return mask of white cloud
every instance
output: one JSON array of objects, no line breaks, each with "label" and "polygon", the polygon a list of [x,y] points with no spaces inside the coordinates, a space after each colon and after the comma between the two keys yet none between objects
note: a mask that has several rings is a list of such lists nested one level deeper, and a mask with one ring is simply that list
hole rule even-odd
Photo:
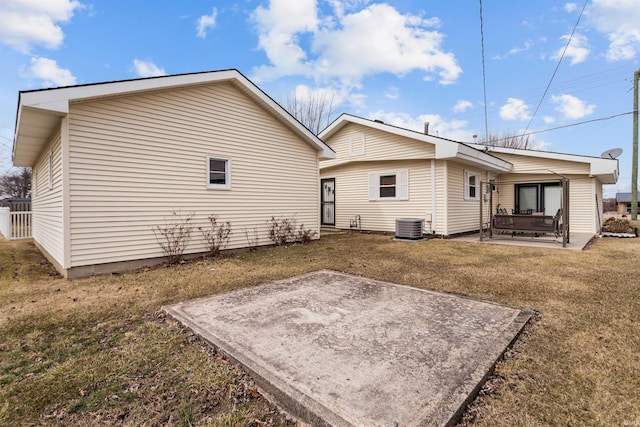
[{"label": "white cloud", "polygon": [[546,124],[551,124],[555,122],[555,118],[551,116],[544,116],[543,119]]},{"label": "white cloud", "polygon": [[[586,36],[576,33],[575,32],[565,52],[565,58],[570,58],[570,65],[575,65],[585,61],[590,53],[590,49],[588,45],[588,40]],[[555,54],[549,58],[553,60],[559,60],[565,48],[564,46],[557,50]],[[569,39],[570,35],[565,35],[560,38],[566,44]]]},{"label": "white cloud", "polygon": [[473,107],[473,105],[470,101],[461,99],[460,101],[459,99],[453,108],[453,112],[460,113],[465,111],[468,109]]},{"label": "white cloud", "polygon": [[395,87],[390,87],[384,94],[385,97],[389,99],[395,100],[399,98],[400,94],[399,93],[399,88]]},{"label": "white cloud", "polygon": [[567,3],[565,3],[564,8],[565,11],[569,13],[570,13],[574,12],[577,8],[577,3],[571,2]]},{"label": "white cloud", "polygon": [[582,100],[570,94],[564,94],[560,95],[553,95],[550,100],[556,105],[555,109],[569,119],[579,119],[591,114],[592,114],[596,106],[587,104]]},{"label": "white cloud", "polygon": [[429,134],[432,135],[463,142],[472,142],[474,132],[470,130],[465,129],[468,124],[468,121],[458,120],[447,121],[438,114],[427,114],[414,117],[405,113],[377,111],[367,115],[371,119],[379,119],[391,125],[420,132],[424,132],[425,123],[429,122]]},{"label": "white cloud", "polygon": [[68,69],[60,68],[55,60],[41,57],[32,57],[30,71],[32,76],[42,80],[44,85],[49,87],[54,86],[68,86],[76,84],[76,79]]},{"label": "white cloud", "polygon": [[523,100],[515,98],[508,98],[506,104],[501,107],[499,111],[500,117],[504,120],[512,121],[513,120],[528,120],[532,117],[529,112],[529,108]]},{"label": "white cloud", "polygon": [[640,27],[637,22],[640,22],[640,3],[636,0],[593,0],[590,8],[586,9],[589,11],[588,18],[589,22],[600,32],[605,34],[609,40],[609,45],[607,53],[608,60],[627,60],[635,58],[640,48]]},{"label": "white cloud", "polygon": [[40,45],[50,49],[58,48],[62,44],[64,37],[64,33],[58,24],[67,22],[73,17],[74,11],[83,6],[76,0],[48,0],[44,1],[28,0],[1,0],[0,5],[0,42],[9,46],[23,53],[28,53],[33,45]]},{"label": "white cloud", "polygon": [[216,8],[213,8],[211,15],[204,15],[199,18],[197,22],[197,36],[201,38],[206,38],[207,33],[207,29],[215,27],[216,23],[217,14],[218,12]]},{"label": "white cloud", "polygon": [[146,61],[137,59],[134,59],[133,63],[135,71],[139,77],[147,77],[162,76],[167,74],[164,69],[159,67],[150,61]]},{"label": "white cloud", "polygon": [[507,58],[509,56],[513,55],[530,50],[534,45],[534,43],[530,41],[526,41],[522,46],[517,46],[512,48],[504,55],[496,55],[491,58],[499,60]]},{"label": "white cloud", "polygon": [[[390,73],[401,75],[417,70],[422,70],[427,81],[434,73],[438,75],[440,84],[452,84],[462,72],[453,54],[442,50],[443,35],[434,29],[440,22],[435,18],[427,19],[417,15],[403,14],[388,4],[374,4],[353,13],[345,11],[363,3],[358,1],[345,4],[336,0],[330,1],[334,14],[319,20],[316,0],[271,0],[269,8],[257,7],[253,16],[259,35],[259,47],[264,50],[272,65],[255,69],[256,80],[275,78],[284,75],[303,75],[316,78],[336,78],[346,85],[358,86],[364,76],[376,73]],[[308,46],[302,44],[301,39],[308,41]]]}]

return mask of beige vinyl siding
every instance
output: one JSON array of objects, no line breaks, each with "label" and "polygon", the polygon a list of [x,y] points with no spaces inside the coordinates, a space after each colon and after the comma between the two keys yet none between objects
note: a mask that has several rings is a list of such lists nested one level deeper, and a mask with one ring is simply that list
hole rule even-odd
[{"label": "beige vinyl siding", "polygon": [[480,174],[480,180],[484,179],[484,173],[482,170],[452,162],[448,162],[447,173],[448,186],[447,191],[447,213],[448,211],[447,232],[448,235],[472,231],[479,229],[480,205],[480,200],[465,200],[464,193],[465,188],[464,173],[465,170]]},{"label": "beige vinyl siding", "polygon": [[[64,265],[63,213],[62,164],[61,129],[59,127],[48,145],[40,155],[33,168],[34,181],[32,185],[32,231],[34,240],[61,265]],[[52,185],[49,189],[49,156],[50,152],[52,156],[51,181]]]},{"label": "beige vinyl siding", "polygon": [[448,233],[447,229],[448,207],[447,203],[448,197],[448,161],[438,160],[436,162],[436,227],[435,234],[442,235],[447,235]]},{"label": "beige vinyl siding", "polygon": [[517,174],[536,174],[534,173],[567,175],[590,174],[590,163],[586,162],[585,163],[535,157],[497,153],[490,153],[500,158],[513,164],[513,167],[510,173]]},{"label": "beige vinyl siding", "polygon": [[[293,217],[307,229],[319,230],[318,160],[317,152],[230,83],[217,83],[71,104],[69,117],[70,141],[71,262],[73,267],[93,264],[163,256],[152,230],[153,225],[162,224],[174,209],[185,215],[194,212],[194,228],[187,254],[206,250],[198,226],[205,226],[209,215],[215,213],[221,221],[230,221],[233,233],[228,248],[247,247],[245,227],[253,234],[254,227],[258,229],[261,245],[273,243],[267,239],[267,221],[272,215]],[[229,159],[231,163],[231,190],[207,189],[207,156]]]},{"label": "beige vinyl siding", "polygon": [[596,211],[595,233],[600,233],[602,225],[604,221],[603,216],[604,211],[603,202],[603,186],[601,180],[594,179],[595,183],[595,190],[597,197],[597,213]]},{"label": "beige vinyl siding", "polygon": [[569,203],[570,207],[570,216],[569,220],[570,228],[570,232],[581,232],[596,233],[596,219],[597,211],[595,178],[583,178],[571,179],[569,183],[570,187],[570,199]]},{"label": "beige vinyl siding", "polygon": [[[348,229],[351,221],[357,215],[361,216],[362,229],[377,231],[395,232],[395,219],[400,218],[418,218],[425,219],[427,214],[431,213],[431,187],[430,160],[408,160],[404,161],[370,162],[356,163],[340,166],[321,171],[321,178],[335,178],[336,227]],[[409,171],[409,200],[369,200],[368,185],[369,173],[404,170]],[[430,226],[425,222],[425,229]]]},{"label": "beige vinyl siding", "polygon": [[[326,142],[336,153],[336,158],[321,161],[321,168],[330,167],[352,161],[377,161],[423,159],[435,158],[435,145],[414,140],[350,122],[341,129]],[[349,150],[349,144],[352,136],[357,136],[364,134],[364,154],[351,154]]]}]

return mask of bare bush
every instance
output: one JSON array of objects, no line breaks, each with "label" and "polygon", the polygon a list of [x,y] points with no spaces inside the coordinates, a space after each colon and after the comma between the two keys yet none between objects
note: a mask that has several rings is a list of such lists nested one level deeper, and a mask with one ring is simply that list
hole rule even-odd
[{"label": "bare bush", "polygon": [[189,243],[193,227],[192,222],[194,213],[190,213],[185,215],[174,210],[169,218],[165,217],[164,224],[151,226],[157,241],[166,257],[169,264],[175,264],[181,261],[184,252]]},{"label": "bare bush", "polygon": [[604,232],[619,233],[627,233],[631,234],[636,233],[630,221],[626,219],[609,218],[603,223],[602,229]]},{"label": "bare bush", "polygon": [[282,217],[277,220],[273,215],[270,220],[267,221],[269,238],[274,242],[276,246],[283,246],[289,243],[294,243],[296,239],[296,224],[297,222],[295,218]]},{"label": "bare bush", "polygon": [[249,251],[256,251],[259,243],[259,238],[258,229],[257,227],[253,227],[251,231],[244,227],[244,231],[247,241],[247,247]]},{"label": "bare bush", "polygon": [[296,240],[304,244],[309,243],[317,233],[315,230],[308,229],[304,229],[304,224],[301,224],[297,233],[297,238]]},{"label": "bare bush", "polygon": [[232,231],[231,225],[229,221],[221,223],[218,222],[218,218],[214,213],[207,218],[210,224],[206,227],[199,227],[199,229],[202,233],[203,237],[207,243],[208,253],[210,256],[214,257],[219,255],[221,250],[223,250],[228,244]]}]

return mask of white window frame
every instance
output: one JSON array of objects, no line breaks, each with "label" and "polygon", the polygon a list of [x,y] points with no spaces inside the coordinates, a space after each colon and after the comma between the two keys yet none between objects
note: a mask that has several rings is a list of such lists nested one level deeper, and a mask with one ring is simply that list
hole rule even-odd
[{"label": "white window frame", "polygon": [[[464,200],[469,200],[471,201],[480,200],[480,173],[475,172],[466,170],[464,172]],[[475,189],[475,194],[473,197],[470,195],[470,191],[473,186]],[[470,183],[470,178],[475,177],[475,184],[472,186]]]},{"label": "white window frame", "polygon": [[[408,169],[401,169],[403,170],[398,170],[379,172],[375,172],[369,173],[369,200],[373,201],[382,200],[380,201],[403,200],[409,200],[409,173]],[[396,197],[380,197],[380,178],[384,176],[389,176],[394,174],[396,178]]]},{"label": "white window frame", "polygon": [[48,154],[48,189],[52,189],[53,187],[53,153],[51,149]]},{"label": "white window frame", "polygon": [[[365,150],[365,137],[364,132],[360,132],[350,136],[349,141],[349,155],[352,156],[363,155]],[[354,145],[358,146],[359,144],[360,149],[354,149]],[[355,145],[354,141],[357,141]]]},{"label": "white window frame", "polygon": [[[227,190],[231,189],[231,160],[228,158],[217,156],[207,156],[206,165],[206,170],[207,172],[206,177],[207,189],[218,189]],[[225,163],[225,184],[212,184],[210,181],[210,175],[211,171],[210,168],[211,164],[211,160],[224,161]]]}]

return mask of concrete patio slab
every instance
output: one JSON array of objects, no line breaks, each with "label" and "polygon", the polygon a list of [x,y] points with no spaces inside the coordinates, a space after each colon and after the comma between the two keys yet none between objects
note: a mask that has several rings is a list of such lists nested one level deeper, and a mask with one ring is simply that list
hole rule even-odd
[{"label": "concrete patio slab", "polygon": [[443,293],[432,292],[327,270],[304,275],[249,288],[165,307],[165,311],[240,364],[251,374],[260,388],[287,412],[312,425],[351,426],[393,426],[446,425],[456,421],[468,402],[473,398],[501,355],[519,333],[531,316],[528,311]]},{"label": "concrete patio slab", "polygon": [[465,235],[453,238],[458,241],[509,246],[514,246],[549,249],[565,249],[579,251],[583,250],[595,236],[593,233],[580,233],[572,232],[570,235],[570,241],[565,248],[562,246],[562,242],[560,238],[556,239],[544,236],[542,237],[520,236],[513,237],[509,234],[497,234],[492,238],[485,236],[481,242],[479,233]]}]

